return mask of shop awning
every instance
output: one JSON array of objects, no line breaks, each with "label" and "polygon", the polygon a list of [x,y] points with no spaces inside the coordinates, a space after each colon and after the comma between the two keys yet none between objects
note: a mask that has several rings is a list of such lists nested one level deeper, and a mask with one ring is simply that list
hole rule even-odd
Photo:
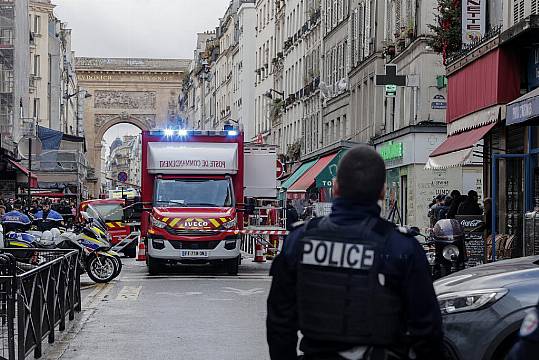
[{"label": "shop awning", "polygon": [[[30,172],[28,169],[21,164],[15,161],[16,160],[9,159],[9,162],[19,171],[27,177],[29,176]],[[31,177],[30,182],[30,187],[33,188],[37,188],[38,184],[37,175],[36,177],[33,173],[30,177]]]},{"label": "shop awning", "polygon": [[506,125],[519,124],[535,118],[539,117],[539,88],[538,88],[524,95],[508,104],[507,107]]},{"label": "shop awning", "polygon": [[312,160],[314,161],[307,162],[303,164],[287,179],[281,184],[281,188],[285,190],[285,191],[289,188],[307,171],[316,163],[316,160]]},{"label": "shop awning", "polygon": [[471,162],[474,146],[497,124],[493,123],[468,131],[449,136],[441,145],[432,152],[425,167],[427,169],[437,169],[446,168],[464,165]]},{"label": "shop awning", "polygon": [[333,186],[333,182],[336,176],[338,164],[343,155],[346,153],[346,150],[341,150],[327,165],[316,177],[316,188],[330,188]]},{"label": "shop awning", "polygon": [[308,188],[312,186],[315,182],[317,177],[328,165],[338,154],[332,154],[323,157],[317,160],[315,164],[306,171],[286,192],[306,192]]}]

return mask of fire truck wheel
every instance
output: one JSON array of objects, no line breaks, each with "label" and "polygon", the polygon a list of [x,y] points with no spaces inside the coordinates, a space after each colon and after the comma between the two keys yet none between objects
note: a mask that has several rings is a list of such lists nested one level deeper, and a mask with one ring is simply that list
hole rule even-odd
[{"label": "fire truck wheel", "polygon": [[239,270],[239,266],[241,259],[242,258],[238,257],[237,258],[226,260],[226,270],[228,274],[229,275],[233,275],[233,276],[237,275]]},{"label": "fire truck wheel", "polygon": [[158,275],[162,270],[162,266],[159,261],[159,260],[156,259],[148,256],[147,259],[148,270],[150,275]]}]

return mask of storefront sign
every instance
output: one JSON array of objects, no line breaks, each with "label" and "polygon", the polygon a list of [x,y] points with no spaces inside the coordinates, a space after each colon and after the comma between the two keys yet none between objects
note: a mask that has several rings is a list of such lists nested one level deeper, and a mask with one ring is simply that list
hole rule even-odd
[{"label": "storefront sign", "polygon": [[431,108],[434,109],[447,109],[447,102],[444,96],[442,95],[435,95],[433,98],[431,105]]},{"label": "storefront sign", "polygon": [[316,183],[316,187],[320,189],[325,188],[333,188],[333,182],[336,177],[337,173],[338,164],[343,155],[345,154],[346,150],[342,150],[337,154],[319,174],[315,179]]},{"label": "storefront sign", "polygon": [[465,240],[467,255],[466,267],[471,267],[484,264],[486,256],[485,251],[486,251],[485,240],[483,236],[483,231],[478,230],[483,224],[483,216],[456,216],[456,220],[460,222],[465,232]]},{"label": "storefront sign", "polygon": [[462,41],[463,45],[469,44],[473,42],[477,41],[483,37],[485,33],[486,15],[486,0],[462,0]]},{"label": "storefront sign", "polygon": [[507,107],[506,124],[508,125],[520,123],[524,122],[531,119],[539,116],[539,94],[526,99],[509,104]]},{"label": "storefront sign", "polygon": [[403,151],[403,143],[401,142],[395,142],[391,141],[386,145],[382,146],[380,150],[380,154],[384,161],[389,161],[402,158],[404,154]]}]

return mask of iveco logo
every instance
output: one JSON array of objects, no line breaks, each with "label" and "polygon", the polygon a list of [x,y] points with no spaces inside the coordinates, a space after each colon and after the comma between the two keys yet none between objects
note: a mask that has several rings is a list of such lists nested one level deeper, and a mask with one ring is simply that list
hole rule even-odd
[{"label": "iveco logo", "polygon": [[205,227],[209,225],[209,223],[207,222],[199,222],[193,221],[195,222],[187,222],[186,221],[185,226],[190,227]]}]

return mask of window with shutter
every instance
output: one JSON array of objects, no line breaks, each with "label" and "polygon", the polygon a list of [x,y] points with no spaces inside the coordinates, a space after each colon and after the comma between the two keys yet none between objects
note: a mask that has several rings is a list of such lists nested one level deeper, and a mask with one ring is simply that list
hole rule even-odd
[{"label": "window with shutter", "polygon": [[401,0],[395,0],[393,1],[394,9],[394,18],[395,28],[394,33],[396,34],[400,34],[401,28]]},{"label": "window with shutter", "polygon": [[371,49],[370,48],[370,44],[371,22],[371,0],[367,0],[365,4],[365,33],[364,48],[365,48],[364,52],[364,56],[367,57],[370,53]]},{"label": "window with shutter", "polygon": [[354,10],[353,15],[350,19],[349,24],[349,33],[350,43],[349,41],[350,50],[349,55],[350,53],[350,62],[353,66],[356,63],[355,54],[356,41],[355,43],[356,35],[356,23],[355,12]]},{"label": "window with shutter", "polygon": [[331,29],[332,29],[337,25],[338,11],[338,0],[334,0],[333,5],[333,11],[332,24]]},{"label": "window with shutter", "polygon": [[358,35],[359,45],[358,43],[359,57],[361,62],[364,58],[364,29],[365,23],[364,25],[365,13],[365,4],[361,2],[359,10],[359,16],[358,27],[359,31]]},{"label": "window with shutter", "polygon": [[531,0],[531,14],[539,15],[539,0]]},{"label": "window with shutter", "polygon": [[349,1],[351,0],[343,0],[344,2],[343,10],[344,14],[344,17],[347,17],[349,14]]},{"label": "window with shutter", "polygon": [[335,84],[337,76],[337,66],[338,68],[337,61],[337,49],[335,46],[332,50],[333,68],[332,84]]},{"label": "window with shutter", "polygon": [[340,23],[343,19],[343,0],[338,0],[338,23]]},{"label": "window with shutter", "polygon": [[360,51],[359,46],[360,40],[359,42],[360,32],[360,12],[359,8],[356,8],[353,15],[355,19],[355,27],[354,31],[355,35],[354,40],[354,45],[355,53],[354,55],[356,63],[359,62],[360,58]]}]

